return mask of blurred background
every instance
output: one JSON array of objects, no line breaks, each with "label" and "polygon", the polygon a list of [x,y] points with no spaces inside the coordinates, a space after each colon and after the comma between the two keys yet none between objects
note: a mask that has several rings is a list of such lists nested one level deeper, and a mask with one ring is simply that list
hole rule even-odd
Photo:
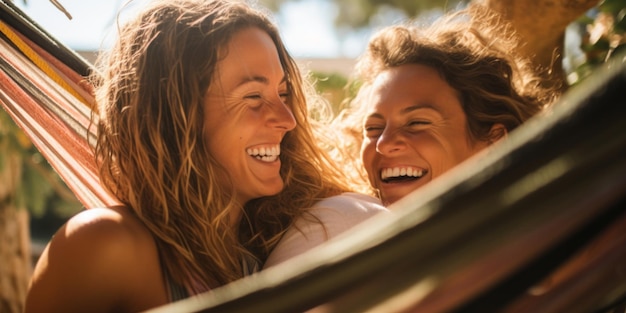
[{"label": "blurred background", "polygon": [[[413,18],[425,23],[450,10],[455,10],[466,5],[469,1],[453,0],[258,0],[259,4],[272,11],[288,49],[304,69],[309,71],[317,81],[317,88],[338,111],[343,99],[349,98],[355,90],[347,88],[354,61],[364,49],[370,36],[381,27]],[[0,312],[19,312],[30,270],[53,233],[71,216],[84,208],[30,142],[29,138],[16,126],[4,111],[0,109],[0,267],[5,272],[0,271]],[[99,51],[107,48],[115,37],[116,24],[149,0],[122,1],[118,0],[59,0],[64,12],[51,0],[13,0],[15,4],[54,37],[92,62]],[[585,79],[596,66],[624,47],[626,27],[626,0],[600,0],[566,27],[562,65],[567,85],[574,85]],[[531,21],[541,26],[545,20]],[[504,4],[516,1],[504,0]]]}]

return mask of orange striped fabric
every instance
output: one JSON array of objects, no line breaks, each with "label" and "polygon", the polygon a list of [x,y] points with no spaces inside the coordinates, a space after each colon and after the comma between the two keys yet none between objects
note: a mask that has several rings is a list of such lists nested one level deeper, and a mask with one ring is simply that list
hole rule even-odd
[{"label": "orange striped fabric", "polygon": [[63,179],[85,207],[116,205],[118,201],[106,192],[99,183],[92,147],[95,134],[93,129],[89,129],[94,100],[90,93],[90,85],[81,76],[43,49],[0,20],[0,29],[4,35],[0,45],[0,103],[18,125],[22,128],[42,154]]}]

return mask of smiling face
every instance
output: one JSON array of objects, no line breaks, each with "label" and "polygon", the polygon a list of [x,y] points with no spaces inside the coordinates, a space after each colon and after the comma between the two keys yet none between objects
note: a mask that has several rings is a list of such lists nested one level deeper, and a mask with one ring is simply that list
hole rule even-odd
[{"label": "smiling face", "polygon": [[461,106],[458,93],[444,81],[436,70],[427,66],[415,64],[409,64],[384,70],[376,79],[368,91],[369,95],[365,98],[367,110],[364,126],[364,138],[361,150],[361,156],[371,184],[374,188],[378,189],[383,203],[388,205],[398,200],[412,191],[421,187],[487,146],[488,142],[476,141],[471,138],[468,130],[466,116]]},{"label": "smiling face", "polygon": [[278,194],[282,189],[284,184],[280,174],[280,144],[285,134],[296,126],[295,120],[287,103],[288,89],[284,70],[281,65],[276,47],[268,34],[257,28],[246,28],[236,33],[225,48],[226,56],[218,62],[212,82],[207,95],[205,114],[205,130],[209,151],[226,170],[235,188],[235,197],[241,205],[254,198]]}]

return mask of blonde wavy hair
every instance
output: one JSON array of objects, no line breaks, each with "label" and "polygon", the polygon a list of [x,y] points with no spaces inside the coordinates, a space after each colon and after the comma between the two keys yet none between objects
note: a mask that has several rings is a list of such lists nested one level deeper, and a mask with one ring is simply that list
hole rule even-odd
[{"label": "blonde wavy hair", "polygon": [[[102,54],[97,62],[100,71],[92,76],[99,110],[94,122],[99,133],[95,150],[102,184],[136,215],[151,232],[158,247],[162,264],[176,281],[196,294],[243,277],[242,261],[252,259],[261,264],[294,219],[304,214],[317,200],[349,190],[326,152],[317,146],[306,98],[312,88],[300,75],[297,65],[287,51],[269,14],[249,3],[218,0],[158,0],[152,2],[136,17],[120,28],[119,39],[109,52]],[[248,27],[256,27],[266,32],[274,42],[287,77],[290,94],[287,102],[297,122],[296,128],[287,134],[281,144],[281,175],[285,183],[283,191],[274,196],[256,199],[244,205],[244,216],[237,231],[229,225],[229,212],[239,209],[233,199],[233,184],[240,182],[218,180],[216,174],[225,171],[208,152],[204,129],[204,99],[221,52],[235,33]]]},{"label": "blonde wavy hair", "polygon": [[559,96],[557,85],[553,90],[542,87],[537,68],[516,53],[520,43],[510,25],[496,14],[480,4],[470,4],[467,8],[448,13],[426,26],[414,21],[386,27],[378,31],[370,40],[366,51],[357,61],[354,78],[362,86],[356,96],[347,102],[347,107],[333,123],[335,127],[343,130],[341,140],[335,139],[339,143],[333,153],[336,159],[341,161],[346,172],[356,173],[353,178],[359,183],[353,188],[370,193],[376,193],[370,187],[361,161],[358,157],[362,140],[366,105],[362,104],[368,94],[367,90],[379,74],[387,69],[408,64],[422,64],[436,69],[445,81],[460,94],[462,108],[467,117],[469,134],[476,140],[488,140],[492,124],[502,123],[509,133],[533,116],[543,111]]}]

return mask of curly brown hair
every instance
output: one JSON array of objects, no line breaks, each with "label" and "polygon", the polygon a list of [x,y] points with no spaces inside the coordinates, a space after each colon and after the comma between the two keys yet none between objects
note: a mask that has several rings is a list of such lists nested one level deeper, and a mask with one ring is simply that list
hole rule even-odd
[{"label": "curly brown hair", "polygon": [[482,5],[471,4],[467,8],[444,15],[428,26],[421,25],[414,21],[386,27],[379,31],[370,39],[367,49],[357,62],[354,78],[362,85],[356,97],[349,102],[347,108],[334,123],[344,130],[347,138],[334,153],[336,158],[340,159],[345,167],[358,174],[361,186],[357,188],[365,192],[370,192],[360,161],[356,158],[362,137],[362,127],[365,111],[361,103],[374,79],[385,70],[407,64],[420,64],[434,68],[449,85],[459,93],[462,108],[467,117],[469,134],[476,140],[489,140],[491,126],[497,123],[503,124],[509,133],[528,119],[544,110],[558,97],[557,88],[549,90],[542,86],[539,76],[529,61],[518,56],[515,51],[519,43],[509,25],[498,16]]}]

